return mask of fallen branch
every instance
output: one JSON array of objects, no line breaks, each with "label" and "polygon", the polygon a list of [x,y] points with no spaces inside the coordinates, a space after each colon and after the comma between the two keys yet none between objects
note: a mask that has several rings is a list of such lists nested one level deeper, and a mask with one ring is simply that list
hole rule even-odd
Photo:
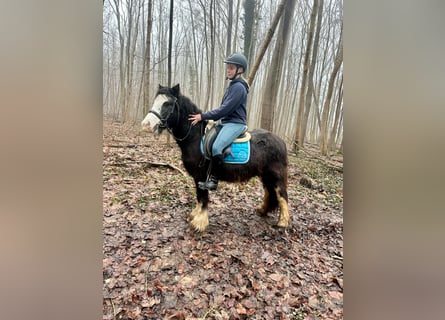
[{"label": "fallen branch", "polygon": [[129,148],[146,147],[152,147],[152,145],[148,144],[132,144],[120,145],[116,145],[108,144],[110,145],[105,145],[105,147],[114,148]]},{"label": "fallen branch", "polygon": [[143,166],[144,170],[150,167],[166,167],[179,171],[183,176],[187,176],[187,175],[184,171],[177,167],[171,164],[167,163],[149,162],[148,162]]},{"label": "fallen branch", "polygon": [[[109,163],[106,165],[112,166],[123,167],[127,167],[128,165],[135,164],[143,164],[143,169],[146,170],[147,168],[154,167],[166,167],[179,171],[183,176],[187,176],[187,174],[182,170],[174,165],[167,163],[152,162],[142,161],[133,161],[129,162],[121,162]],[[131,159],[126,159],[129,160]]]},{"label": "fallen branch", "polygon": [[113,300],[114,299],[110,298],[111,303],[113,312],[113,319],[116,320],[116,314],[115,307],[113,301]]}]

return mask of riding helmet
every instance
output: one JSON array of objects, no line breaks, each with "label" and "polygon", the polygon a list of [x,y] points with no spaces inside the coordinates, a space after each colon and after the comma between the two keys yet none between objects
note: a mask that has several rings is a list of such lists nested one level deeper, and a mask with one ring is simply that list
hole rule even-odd
[{"label": "riding helmet", "polygon": [[246,72],[247,68],[247,60],[245,56],[243,54],[239,53],[234,53],[226,59],[225,58],[224,63],[228,63],[243,67],[244,72]]}]

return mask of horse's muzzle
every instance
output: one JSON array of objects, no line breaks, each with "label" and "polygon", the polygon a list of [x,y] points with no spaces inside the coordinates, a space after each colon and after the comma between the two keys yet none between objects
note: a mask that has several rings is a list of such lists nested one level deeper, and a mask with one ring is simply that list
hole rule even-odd
[{"label": "horse's muzzle", "polygon": [[141,123],[142,129],[142,131],[146,132],[161,133],[159,132],[163,130],[159,127],[162,127],[161,123],[154,115],[150,113]]}]

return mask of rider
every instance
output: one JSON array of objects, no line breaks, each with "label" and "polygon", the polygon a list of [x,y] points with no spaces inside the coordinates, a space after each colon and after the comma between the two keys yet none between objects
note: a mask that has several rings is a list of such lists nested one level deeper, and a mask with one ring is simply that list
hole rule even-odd
[{"label": "rider", "polygon": [[[227,75],[227,79],[231,80],[230,84],[225,92],[220,106],[216,109],[204,113],[196,114],[190,114],[189,119],[194,125],[203,120],[221,120],[222,127],[213,144],[212,149],[212,156],[211,165],[220,166],[223,162],[223,150],[233,142],[241,133],[247,129],[247,120],[246,109],[247,95],[250,87],[241,75],[246,72],[247,66],[247,60],[244,55],[238,53],[234,53],[225,60]],[[218,179],[215,175],[215,170],[210,170],[211,172],[206,181],[198,183],[199,188],[206,190],[216,190],[218,183]]]}]

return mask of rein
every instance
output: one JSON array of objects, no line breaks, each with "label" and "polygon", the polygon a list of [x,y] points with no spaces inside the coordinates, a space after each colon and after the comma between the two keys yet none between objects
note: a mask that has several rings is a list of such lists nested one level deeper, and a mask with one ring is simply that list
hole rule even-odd
[{"label": "rein", "polygon": [[150,109],[149,113],[153,113],[160,121],[160,128],[166,128],[171,135],[173,136],[176,141],[184,141],[190,134],[192,127],[191,121],[188,130],[185,136],[181,138],[179,138],[175,136],[171,127],[169,127],[167,123],[169,118],[171,117],[176,107],[177,111],[177,117],[175,126],[179,126],[179,115],[180,117],[179,110],[179,105],[177,99],[175,97],[174,106],[166,118],[162,118],[162,117],[158,112],[151,110]]}]

